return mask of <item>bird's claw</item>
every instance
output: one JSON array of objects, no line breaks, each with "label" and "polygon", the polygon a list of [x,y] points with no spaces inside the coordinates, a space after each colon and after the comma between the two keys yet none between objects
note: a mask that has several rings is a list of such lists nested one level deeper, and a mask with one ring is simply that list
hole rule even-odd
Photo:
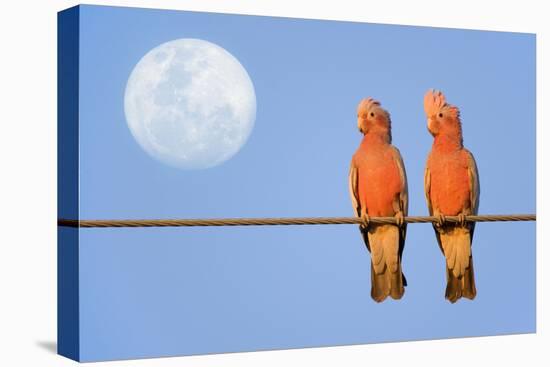
[{"label": "bird's claw", "polygon": [[398,227],[402,227],[404,223],[404,216],[402,212],[399,212],[395,214],[396,223]]},{"label": "bird's claw", "polygon": [[367,213],[363,213],[362,215],[361,213],[361,218],[362,222],[361,226],[363,229],[367,229],[370,223],[370,217]]},{"label": "bird's claw", "polygon": [[436,226],[441,227],[446,223],[446,219],[444,215],[440,213],[435,215],[437,218]]},{"label": "bird's claw", "polygon": [[463,227],[465,227],[466,221],[466,216],[462,213],[458,214],[458,216],[459,224]]}]

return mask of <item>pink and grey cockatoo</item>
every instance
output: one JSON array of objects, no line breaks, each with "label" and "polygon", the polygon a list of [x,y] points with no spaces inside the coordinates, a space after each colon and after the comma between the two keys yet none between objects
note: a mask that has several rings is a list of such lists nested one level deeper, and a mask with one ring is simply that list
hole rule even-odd
[{"label": "pink and grey cockatoo", "polygon": [[394,299],[399,299],[403,296],[406,284],[406,280],[402,271],[401,260],[405,242],[406,230],[406,223],[402,222],[408,211],[408,190],[406,173],[403,161],[398,149],[391,145],[391,122],[389,113],[381,107],[380,103],[370,98],[361,100],[357,110],[358,124],[359,131],[364,134],[364,138],[352,158],[349,176],[349,188],[354,212],[357,217],[362,217],[367,224],[370,216],[391,216],[397,218],[398,225],[394,224],[376,224],[372,223],[360,226],[360,231],[367,248],[371,254],[371,297],[377,302],[381,302],[390,296]]},{"label": "pink and grey cockatoo", "polygon": [[[465,222],[465,215],[476,215],[478,211],[480,189],[478,171],[473,155],[463,146],[462,127],[458,108],[447,103],[443,92],[431,90],[424,95],[424,107],[427,118],[428,129],[434,138],[432,148],[427,160],[424,182],[426,199],[430,215],[439,217],[439,221],[434,226],[437,241],[446,259],[446,273],[447,285],[444,297],[453,303],[462,297],[474,299],[476,295],[476,288],[474,278],[474,271],[471,247],[475,226],[475,222]],[[453,223],[445,222],[445,215],[460,217],[461,223]]]}]

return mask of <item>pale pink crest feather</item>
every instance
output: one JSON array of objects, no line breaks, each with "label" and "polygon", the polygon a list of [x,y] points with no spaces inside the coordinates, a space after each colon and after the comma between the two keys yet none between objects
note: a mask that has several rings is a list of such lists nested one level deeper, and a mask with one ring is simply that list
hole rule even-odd
[{"label": "pale pink crest feather", "polygon": [[358,106],[358,113],[363,110],[365,111],[369,111],[373,106],[380,106],[380,102],[377,101],[372,98],[373,97],[369,97],[361,100]]},{"label": "pale pink crest feather", "polygon": [[424,95],[424,108],[425,112],[428,117],[432,116],[438,113],[441,109],[447,105],[446,100],[444,94],[440,91],[431,89]]}]

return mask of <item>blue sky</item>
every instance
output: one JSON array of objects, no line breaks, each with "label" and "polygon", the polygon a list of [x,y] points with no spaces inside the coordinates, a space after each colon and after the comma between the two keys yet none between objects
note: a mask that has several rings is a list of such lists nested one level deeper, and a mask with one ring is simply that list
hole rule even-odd
[{"label": "blue sky", "polygon": [[[80,93],[80,217],[84,219],[316,216],[352,216],[347,184],[349,161],[361,139],[355,119],[356,104],[367,95],[377,99],[392,113],[393,141],[403,155],[409,181],[410,215],[427,215],[423,189],[423,168],[433,139],[427,131],[422,101],[427,88],[443,89],[449,101],[461,109],[465,145],[476,157],[481,180],[480,214],[535,213],[535,35],[474,31],[123,8],[85,6],[81,8]],[[81,229],[80,234],[81,350],[85,360],[242,351],[531,332],[535,331],[535,223],[480,223],[476,229],[473,248],[478,296],[474,302],[461,301],[453,306],[444,300],[444,262],[430,224],[410,225],[402,264],[409,283],[402,301],[377,304],[370,299],[370,259],[355,225],[321,226],[206,228]],[[257,93],[256,125],[243,149],[224,164],[207,170],[187,171],[167,166],[149,157],[134,140],[125,121],[123,100],[126,82],[134,66],[152,47],[177,38],[200,38],[214,43],[231,52],[248,71]]]}]

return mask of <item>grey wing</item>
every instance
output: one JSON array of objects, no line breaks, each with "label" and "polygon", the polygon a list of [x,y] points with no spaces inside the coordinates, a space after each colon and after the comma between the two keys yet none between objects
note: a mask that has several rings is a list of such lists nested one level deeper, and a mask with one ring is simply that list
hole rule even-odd
[{"label": "grey wing", "polygon": [[431,202],[430,194],[431,184],[431,173],[429,168],[427,164],[424,173],[424,189],[425,197],[430,216],[434,215],[433,214],[433,210]]},{"label": "grey wing", "polygon": [[[392,146],[395,161],[399,170],[400,175],[401,179],[403,185],[399,197],[399,206],[404,216],[408,216],[408,185],[405,167],[402,157],[399,150],[395,147]],[[405,243],[406,233],[407,229],[407,225],[405,222],[401,228],[400,235],[399,257],[401,258]]]},{"label": "grey wing", "polygon": [[[430,191],[431,187],[431,173],[429,168],[427,164],[425,169],[424,176],[424,189],[426,201],[428,208],[430,217],[431,215],[432,217],[434,212],[433,207],[431,201]],[[432,224],[433,227],[436,235],[436,237],[440,250],[444,253],[439,232],[435,224]]]},{"label": "grey wing", "polygon": [[470,200],[471,210],[473,215],[477,215],[479,207],[479,198],[480,190],[479,175],[477,167],[475,160],[473,156],[470,152],[466,150],[468,157],[468,168],[470,195]]},{"label": "grey wing", "polygon": [[349,176],[348,179],[349,187],[349,191],[355,216],[359,218],[361,210],[359,202],[358,191],[357,187],[358,183],[358,169],[354,164],[353,159],[350,166]]},{"label": "grey wing", "polygon": [[[353,158],[350,165],[349,178],[348,176],[349,189],[350,195],[355,216],[360,218],[361,214],[361,210],[358,192],[358,170],[355,164]],[[367,231],[360,226],[359,228],[361,232],[364,242],[368,250],[370,251],[370,246],[368,240],[368,236]]]},{"label": "grey wing", "polygon": [[[471,214],[477,215],[479,207],[479,201],[480,189],[479,176],[476,162],[471,152],[465,149],[468,157],[468,174],[469,178],[470,200],[470,204]],[[475,222],[470,222],[470,243],[473,243],[473,236],[475,228]]]}]

